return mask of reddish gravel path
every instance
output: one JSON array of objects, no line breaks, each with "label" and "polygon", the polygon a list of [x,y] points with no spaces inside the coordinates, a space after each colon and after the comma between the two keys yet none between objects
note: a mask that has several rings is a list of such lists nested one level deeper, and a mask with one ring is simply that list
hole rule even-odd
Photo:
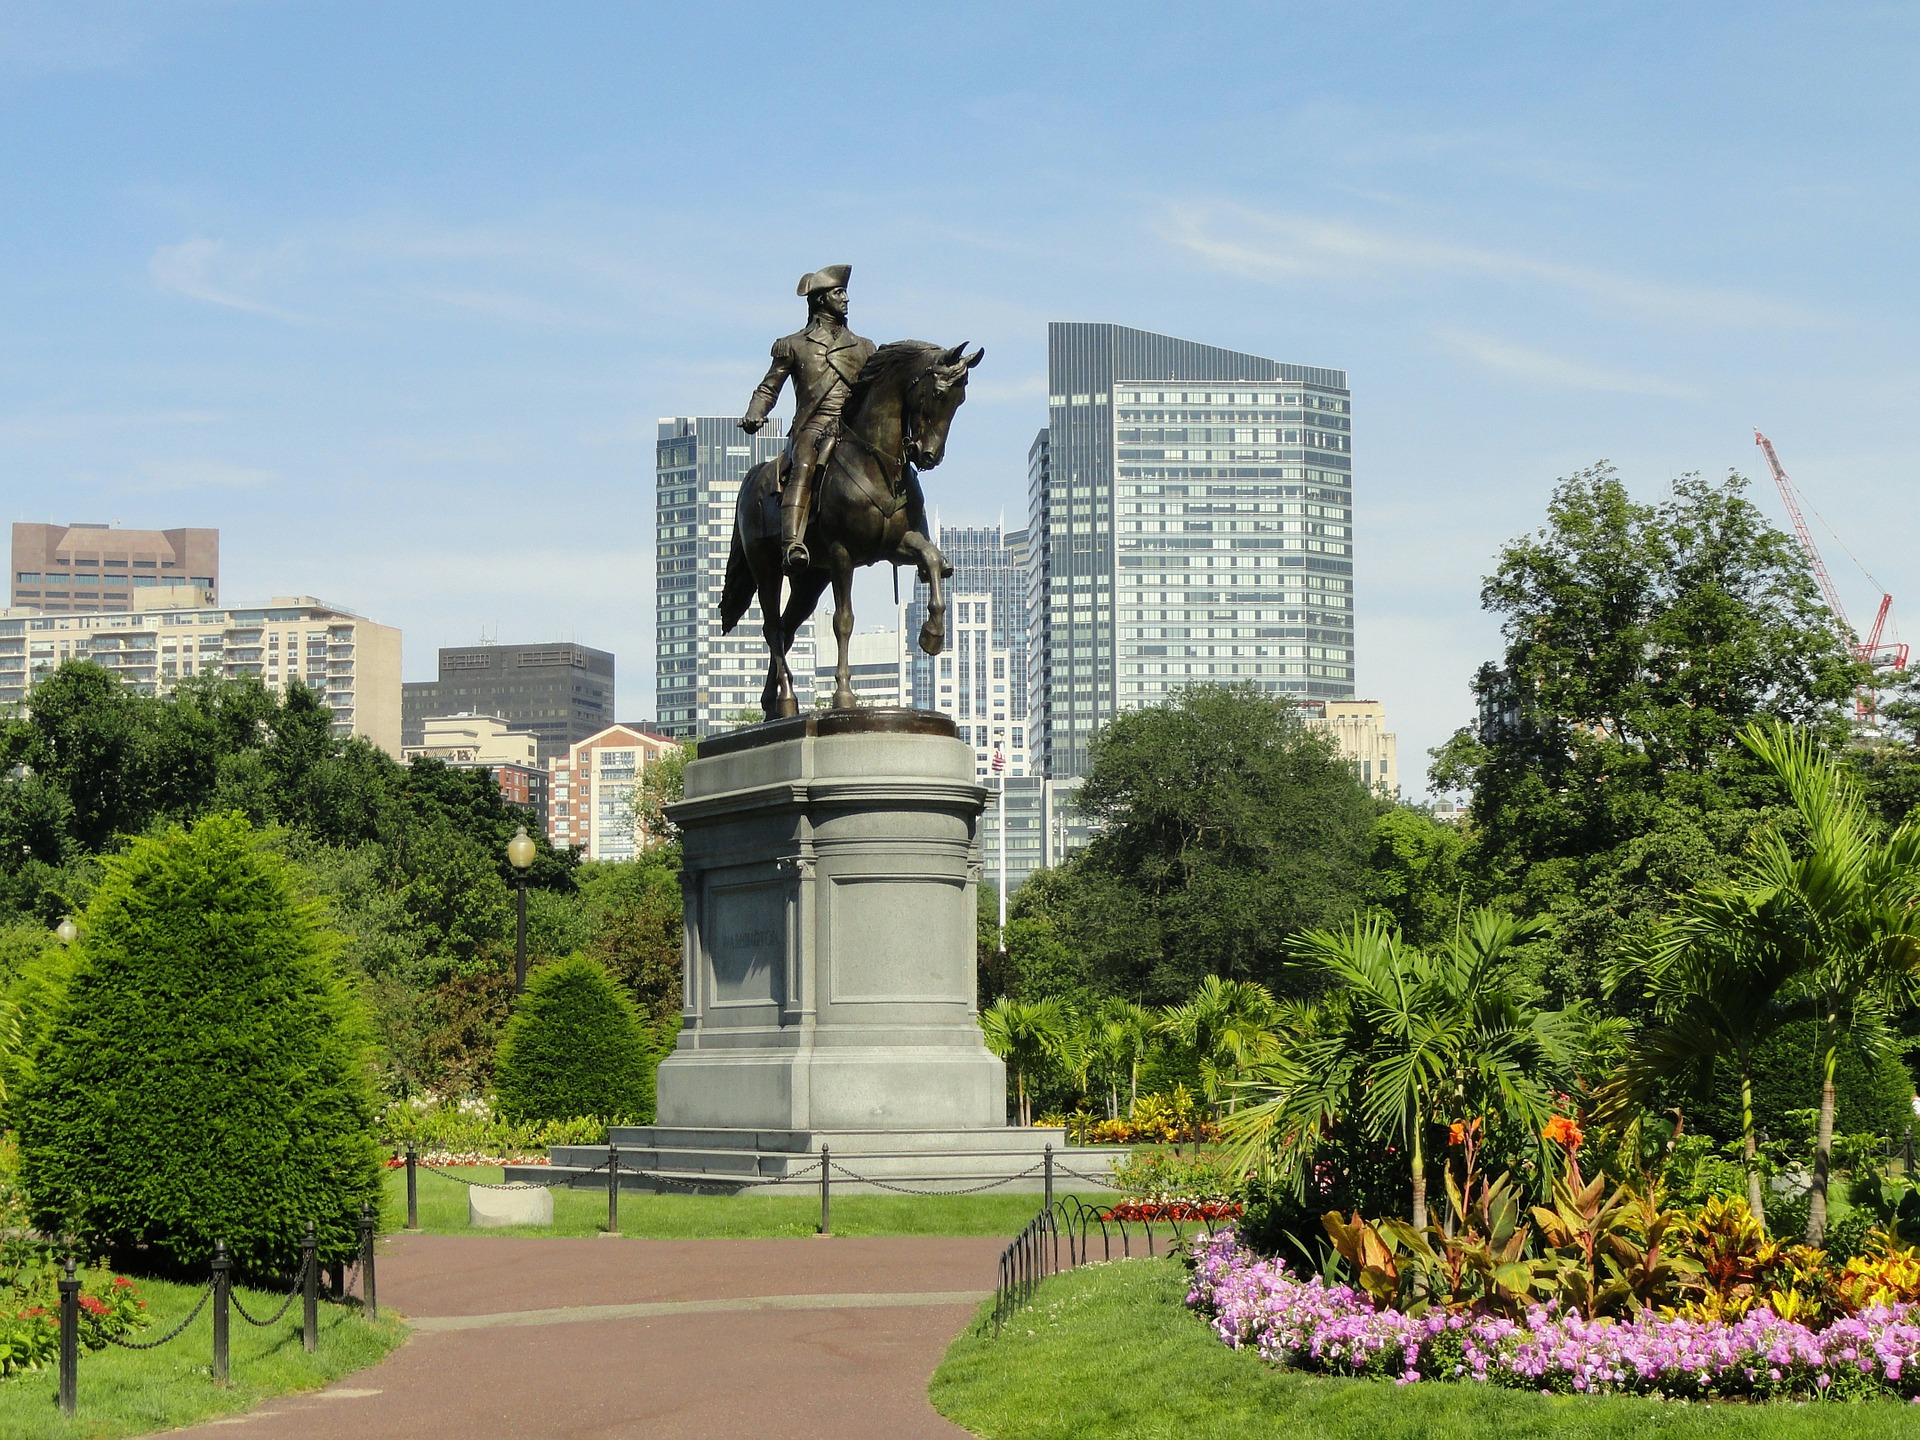
[{"label": "reddish gravel path", "polygon": [[316,1433],[377,1440],[416,1440],[439,1433],[474,1440],[562,1437],[566,1440],[717,1440],[751,1434],[777,1440],[877,1436],[900,1440],[956,1440],[966,1434],[934,1413],[925,1396],[930,1373],[996,1274],[1002,1240],[902,1238],[670,1241],[402,1235],[381,1246],[380,1301],[417,1324],[417,1334],[383,1363],[316,1394],[280,1398],[244,1418],[172,1433],[213,1440],[305,1440]]}]

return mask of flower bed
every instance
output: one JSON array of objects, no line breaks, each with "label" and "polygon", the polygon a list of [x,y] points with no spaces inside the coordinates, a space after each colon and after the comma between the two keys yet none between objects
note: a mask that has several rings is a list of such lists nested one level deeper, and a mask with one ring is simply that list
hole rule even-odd
[{"label": "flower bed", "polygon": [[1212,1199],[1148,1198],[1120,1203],[1103,1212],[1103,1218],[1109,1221],[1142,1222],[1211,1222],[1238,1219],[1244,1210],[1239,1202]]},{"label": "flower bed", "polygon": [[[534,1152],[502,1155],[479,1151],[432,1150],[417,1153],[419,1165],[436,1168],[447,1168],[481,1166],[512,1166],[546,1165],[551,1162],[547,1154]],[[402,1154],[391,1157],[385,1162],[388,1169],[405,1168],[405,1158]]]},{"label": "flower bed", "polygon": [[1400,1381],[1462,1380],[1549,1392],[1621,1392],[1692,1399],[1865,1398],[1894,1397],[1920,1401],[1920,1306],[1908,1303],[1877,1304],[1815,1330],[1758,1307],[1737,1321],[1668,1319],[1648,1311],[1628,1320],[1590,1320],[1550,1303],[1529,1307],[1521,1319],[1434,1310],[1416,1317],[1379,1307],[1363,1293],[1315,1278],[1304,1280],[1240,1245],[1230,1228],[1194,1241],[1195,1270],[1187,1304],[1209,1317],[1215,1333],[1232,1348],[1250,1348],[1272,1363]]},{"label": "flower bed", "polygon": [[[46,1266],[31,1277],[16,1277],[12,1290],[30,1302],[15,1310],[0,1310],[0,1380],[57,1362],[60,1322],[54,1270]],[[84,1351],[99,1351],[112,1339],[121,1339],[146,1325],[145,1305],[129,1280],[96,1272],[85,1274],[79,1300],[78,1340]]]}]

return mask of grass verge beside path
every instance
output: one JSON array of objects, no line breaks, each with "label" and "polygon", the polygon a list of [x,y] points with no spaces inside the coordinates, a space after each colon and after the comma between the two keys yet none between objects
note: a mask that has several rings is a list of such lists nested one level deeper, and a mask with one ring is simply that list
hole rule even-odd
[{"label": "grass verge beside path", "polygon": [[[819,1217],[818,1194],[654,1195],[623,1189],[620,1198],[621,1235],[632,1238],[776,1238],[814,1235]],[[1012,1237],[1041,1207],[1040,1195],[989,1193],[971,1196],[833,1195],[831,1209],[833,1233],[838,1236]],[[420,1228],[426,1233],[546,1236],[591,1236],[604,1232],[608,1212],[604,1188],[591,1190],[554,1189],[554,1225],[477,1230],[468,1224],[467,1186],[423,1169],[418,1174]],[[405,1225],[405,1171],[396,1169],[387,1173],[383,1225],[395,1233]],[[503,1173],[499,1167],[461,1167],[456,1173],[475,1180],[499,1182]],[[1091,1203],[1112,1203],[1114,1195],[1084,1197]]]},{"label": "grass verge beside path", "polygon": [[[373,1325],[355,1308],[321,1304],[318,1352],[310,1356],[302,1350],[298,1301],[278,1324],[262,1331],[231,1315],[229,1357],[231,1387],[217,1390],[211,1379],[211,1306],[181,1336],[152,1352],[131,1352],[114,1348],[81,1354],[78,1373],[78,1409],[74,1420],[66,1420],[57,1413],[57,1369],[52,1367],[0,1383],[0,1435],[9,1440],[111,1440],[238,1414],[280,1394],[314,1389],[379,1361],[404,1338],[405,1326],[389,1319]],[[152,1324],[129,1339],[137,1342],[162,1336],[191,1309],[202,1287],[139,1279],[139,1293],[146,1300]],[[236,1287],[236,1293],[251,1312],[264,1318],[285,1298]]]},{"label": "grass verge beside path", "polygon": [[930,1386],[930,1399],[942,1414],[985,1440],[1238,1440],[1284,1434],[1288,1440],[1658,1440],[1910,1440],[1920,1433],[1920,1407],[1889,1401],[1801,1405],[1685,1404],[1627,1397],[1546,1396],[1465,1384],[1422,1383],[1411,1385],[1310,1375],[1272,1367],[1249,1353],[1229,1350],[1183,1305],[1188,1273],[1174,1260],[1135,1260],[1086,1268],[1049,1280],[997,1338],[978,1324],[954,1342]]}]

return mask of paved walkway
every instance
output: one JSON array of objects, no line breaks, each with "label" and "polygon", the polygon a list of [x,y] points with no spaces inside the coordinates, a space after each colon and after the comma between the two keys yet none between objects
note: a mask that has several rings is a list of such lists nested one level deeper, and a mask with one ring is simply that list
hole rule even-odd
[{"label": "paved walkway", "polygon": [[872,1436],[898,1440],[956,1440],[967,1433],[936,1415],[925,1397],[930,1375],[993,1281],[1003,1240],[898,1238],[668,1241],[403,1235],[381,1245],[380,1302],[408,1317],[417,1332],[383,1363],[312,1395],[284,1397],[245,1417],[174,1433],[212,1440],[303,1440],[319,1432],[365,1440],[414,1440],[442,1434],[477,1440],[559,1437],[563,1440],[717,1440],[751,1434],[771,1440],[820,1440]]}]

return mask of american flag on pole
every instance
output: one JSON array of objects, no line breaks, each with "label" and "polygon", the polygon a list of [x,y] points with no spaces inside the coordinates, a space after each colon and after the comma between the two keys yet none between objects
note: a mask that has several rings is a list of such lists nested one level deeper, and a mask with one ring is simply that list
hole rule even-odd
[{"label": "american flag on pole", "polygon": [[991,772],[996,776],[1004,774],[1008,764],[1000,741],[996,741],[994,750],[990,765]]}]

